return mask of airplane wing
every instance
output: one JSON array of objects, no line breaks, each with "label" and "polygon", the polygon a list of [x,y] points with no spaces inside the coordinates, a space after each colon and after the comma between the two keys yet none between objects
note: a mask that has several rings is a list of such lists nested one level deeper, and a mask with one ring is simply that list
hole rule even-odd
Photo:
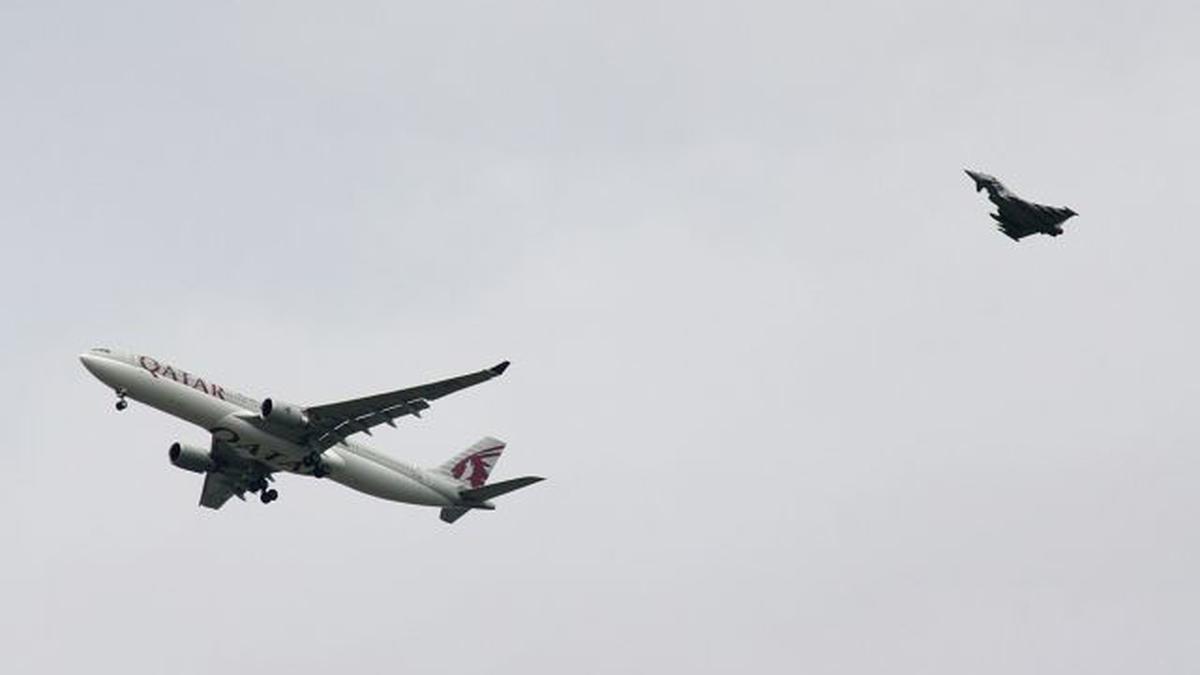
[{"label": "airplane wing", "polygon": [[356,399],[306,408],[305,413],[310,421],[306,433],[308,443],[321,451],[344,441],[347,436],[357,432],[370,433],[370,429],[381,424],[395,426],[394,419],[410,414],[418,417],[421,411],[429,407],[429,402],[468,387],[476,385],[503,374],[509,365],[507,360],[495,366],[473,373],[413,387]]},{"label": "airplane wing", "polygon": [[227,475],[217,471],[206,473],[199,503],[202,506],[212,509],[219,509],[232,497],[236,494],[243,499],[244,490],[239,491],[231,478]]},{"label": "airplane wing", "polygon": [[248,461],[238,456],[233,450],[214,438],[212,442],[212,455],[218,467],[206,474],[199,502],[201,506],[212,509],[220,509],[230,498],[235,496],[243,500],[245,492],[251,491],[252,485],[270,476],[270,471],[257,462]]}]

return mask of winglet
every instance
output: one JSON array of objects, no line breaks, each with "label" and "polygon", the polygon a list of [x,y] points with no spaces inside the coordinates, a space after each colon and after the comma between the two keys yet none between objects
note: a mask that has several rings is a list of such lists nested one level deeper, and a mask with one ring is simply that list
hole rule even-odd
[{"label": "winglet", "polygon": [[511,362],[506,360],[489,369],[493,376],[498,376],[502,375],[509,366]]}]

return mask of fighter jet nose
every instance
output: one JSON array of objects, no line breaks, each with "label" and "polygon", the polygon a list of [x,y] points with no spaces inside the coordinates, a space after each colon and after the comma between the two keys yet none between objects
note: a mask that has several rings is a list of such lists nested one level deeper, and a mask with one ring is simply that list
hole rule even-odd
[{"label": "fighter jet nose", "polygon": [[984,175],[971,170],[965,169],[964,171],[974,182],[977,192],[982,191],[984,187],[986,180]]}]

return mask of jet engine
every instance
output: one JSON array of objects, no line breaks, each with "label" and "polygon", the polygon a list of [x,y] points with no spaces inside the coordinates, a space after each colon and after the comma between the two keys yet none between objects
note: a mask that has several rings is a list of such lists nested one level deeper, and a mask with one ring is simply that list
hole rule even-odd
[{"label": "jet engine", "polygon": [[205,473],[215,468],[215,464],[208,449],[175,442],[169,447],[169,459],[174,466],[197,473]]},{"label": "jet engine", "polygon": [[274,401],[269,397],[261,403],[261,415],[264,420],[284,426],[300,429],[308,426],[309,420],[307,416],[299,406],[280,401]]}]

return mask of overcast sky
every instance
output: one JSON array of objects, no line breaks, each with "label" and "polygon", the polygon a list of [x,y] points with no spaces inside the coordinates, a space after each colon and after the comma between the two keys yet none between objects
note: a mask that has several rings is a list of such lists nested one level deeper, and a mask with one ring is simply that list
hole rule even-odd
[{"label": "overcast sky", "polygon": [[[1195,2],[605,2],[93,3],[6,0],[0,4],[0,225],[3,237],[0,409],[7,429],[0,523],[0,649],[7,672],[732,673],[1180,673],[1200,671],[1200,482],[1197,158],[1200,154],[1200,10]],[[510,443],[493,476],[546,475],[549,479],[447,527],[432,510],[376,500],[327,482],[282,475],[275,505],[233,501],[216,513],[196,507],[202,478],[167,464],[170,442],[208,443],[205,431],[135,403],[123,414],[75,356],[97,344],[149,353],[249,395],[318,405],[514,361],[505,377],[437,402],[425,417],[376,434],[371,443],[399,458],[433,466],[488,433]],[[996,231],[963,168],[992,172],[1025,197],[1078,210],[1063,237],[1011,241]]]}]

